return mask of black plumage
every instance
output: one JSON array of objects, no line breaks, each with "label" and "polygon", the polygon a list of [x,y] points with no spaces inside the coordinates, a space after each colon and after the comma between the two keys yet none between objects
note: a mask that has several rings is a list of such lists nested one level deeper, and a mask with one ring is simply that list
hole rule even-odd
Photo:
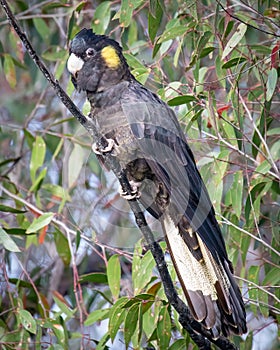
[{"label": "black plumage", "polygon": [[217,337],[222,332],[225,336],[231,333],[240,334],[246,332],[246,321],[244,305],[240,291],[233,277],[233,268],[228,258],[223,238],[205,186],[197,169],[194,158],[174,113],[159,97],[143,86],[133,77],[123,56],[121,48],[114,40],[102,35],[95,35],[91,30],[83,29],[73,40],[70,47],[70,56],[68,62],[68,69],[72,75],[72,81],[77,89],[86,91],[91,107],[89,118],[93,120],[100,133],[109,140],[113,140],[112,154],[117,157],[131,184],[137,189],[140,202],[154,217],[161,221],[172,260],[189,306],[195,319],[199,321]]}]

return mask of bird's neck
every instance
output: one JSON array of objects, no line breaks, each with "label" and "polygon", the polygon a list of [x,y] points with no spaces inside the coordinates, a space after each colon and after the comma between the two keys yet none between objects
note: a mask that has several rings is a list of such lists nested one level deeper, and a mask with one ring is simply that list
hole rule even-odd
[{"label": "bird's neck", "polygon": [[87,98],[92,106],[97,109],[104,108],[117,104],[121,102],[122,95],[124,90],[129,86],[130,82],[129,80],[123,80],[111,86],[107,86],[102,89],[100,89],[95,92],[87,91]]}]

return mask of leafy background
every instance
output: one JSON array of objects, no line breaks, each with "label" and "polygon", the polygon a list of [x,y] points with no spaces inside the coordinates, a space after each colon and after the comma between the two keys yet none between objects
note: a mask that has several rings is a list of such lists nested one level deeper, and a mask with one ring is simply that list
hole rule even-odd
[{"label": "leafy background", "polygon": [[[167,303],[151,254],[147,251],[125,201],[119,198],[116,182],[111,174],[101,169],[91,151],[91,139],[64,108],[31,60],[1,10],[0,27],[0,111],[1,121],[0,144],[1,153],[0,164],[1,225],[0,232],[0,344],[3,349],[86,349],[124,348],[191,349],[197,348],[178,322],[178,316]],[[162,1],[158,0],[88,1],[14,1],[10,5],[34,46],[49,68],[81,108],[85,97],[74,92],[65,68],[69,40],[83,27],[91,27],[96,33],[109,35],[120,42],[133,73],[140,81],[175,108],[213,202],[246,304],[249,331],[247,335],[230,339],[242,349],[274,349],[277,345],[277,321],[279,317],[279,201],[280,105],[279,92],[280,6],[278,1]],[[160,239],[159,227],[151,218],[147,219]],[[175,280],[175,273],[170,265],[170,271]]]}]

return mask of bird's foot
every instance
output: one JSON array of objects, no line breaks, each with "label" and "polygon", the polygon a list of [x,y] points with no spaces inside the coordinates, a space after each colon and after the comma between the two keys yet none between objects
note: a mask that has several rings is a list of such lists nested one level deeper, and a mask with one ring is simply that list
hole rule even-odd
[{"label": "bird's foot", "polygon": [[95,154],[99,155],[103,155],[104,153],[111,152],[114,147],[115,143],[116,142],[112,139],[107,139],[108,145],[106,147],[102,148],[95,143],[92,145],[92,149]]},{"label": "bird's foot", "polygon": [[119,192],[121,197],[127,200],[139,199],[141,195],[138,189],[139,189],[139,184],[134,182],[135,181],[130,181],[131,190],[132,190],[130,194],[129,194],[120,187]]}]

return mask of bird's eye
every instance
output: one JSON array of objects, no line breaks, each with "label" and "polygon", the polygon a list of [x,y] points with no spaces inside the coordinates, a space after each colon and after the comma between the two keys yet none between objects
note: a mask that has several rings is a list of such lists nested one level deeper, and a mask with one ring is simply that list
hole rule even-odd
[{"label": "bird's eye", "polygon": [[86,51],[86,55],[89,56],[93,56],[95,51],[94,50],[93,48],[88,48]]}]

